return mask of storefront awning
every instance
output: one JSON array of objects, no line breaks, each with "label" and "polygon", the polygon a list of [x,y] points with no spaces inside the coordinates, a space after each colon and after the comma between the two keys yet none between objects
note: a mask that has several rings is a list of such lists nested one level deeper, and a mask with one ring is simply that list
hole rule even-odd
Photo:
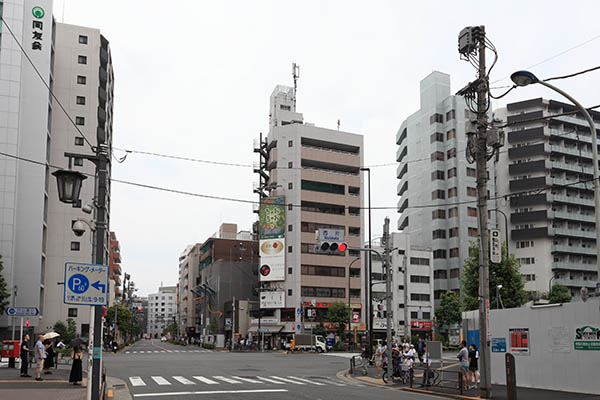
[{"label": "storefront awning", "polygon": [[[276,325],[261,325],[260,332],[267,333],[277,333],[281,331],[283,329],[284,325],[278,324]],[[259,332],[259,329],[257,325],[252,325],[249,329],[248,331],[251,332],[255,333]]]}]

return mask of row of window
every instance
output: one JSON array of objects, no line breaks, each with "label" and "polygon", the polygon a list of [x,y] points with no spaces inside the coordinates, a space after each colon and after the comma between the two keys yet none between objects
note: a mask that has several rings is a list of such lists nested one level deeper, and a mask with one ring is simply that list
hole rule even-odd
[{"label": "row of window", "polygon": [[[438,229],[433,231],[432,232],[432,239],[445,239],[446,237],[446,230],[444,229]],[[458,227],[454,227],[449,229],[448,230],[448,237],[450,238],[459,236],[459,229]],[[477,237],[478,235],[478,230],[477,228],[469,227],[467,231],[469,237]]]},{"label": "row of window", "polygon": [[[439,180],[444,180],[446,175],[445,171],[441,170],[436,170],[431,173],[431,179],[432,181]],[[454,167],[447,170],[447,175],[448,179],[457,176],[457,169],[458,168]],[[466,167],[466,175],[470,177],[476,177],[476,169],[468,167]]]},{"label": "row of window", "polygon": [[[437,189],[437,190],[432,191],[432,200],[441,199],[445,199],[446,197],[446,191],[441,189]],[[447,190],[447,196],[448,198],[457,197],[458,195],[458,189],[459,188],[455,187]],[[467,187],[466,190],[467,196],[472,197],[476,197],[477,195],[477,188]]]},{"label": "row of window", "polygon": [[[435,113],[430,116],[430,124],[439,123],[444,123],[444,116],[443,114]],[[448,122],[456,119],[456,110],[453,109],[445,113],[445,121]],[[464,111],[464,115],[465,119],[469,120],[475,118],[474,114],[473,114],[470,110],[466,109]]]},{"label": "row of window", "polygon": [[345,288],[336,288],[322,287],[302,286],[301,289],[302,296],[311,297],[336,298],[346,298],[346,292]]},{"label": "row of window", "polygon": [[535,264],[535,257],[528,257],[524,258],[517,258],[517,261],[520,263],[518,264],[524,265]]}]

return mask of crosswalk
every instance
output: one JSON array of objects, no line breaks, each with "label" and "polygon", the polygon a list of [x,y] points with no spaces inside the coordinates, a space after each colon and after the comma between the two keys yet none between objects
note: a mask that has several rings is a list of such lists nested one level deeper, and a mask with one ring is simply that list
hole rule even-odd
[{"label": "crosswalk", "polygon": [[133,351],[129,350],[124,352],[126,353],[124,354],[145,354],[166,353],[210,353],[213,351],[207,350],[138,350],[140,351],[136,350]]},{"label": "crosswalk", "polygon": [[181,384],[188,387],[192,385],[216,385],[225,384],[229,385],[250,384],[253,386],[264,385],[288,385],[323,386],[327,385],[340,386],[364,386],[361,384],[357,384],[345,382],[332,377],[310,377],[288,376],[271,376],[267,377],[259,376],[198,376],[186,377],[177,375],[168,377],[158,376],[143,377],[137,376],[128,377],[131,387],[140,387],[156,385],[161,386],[172,386]]}]

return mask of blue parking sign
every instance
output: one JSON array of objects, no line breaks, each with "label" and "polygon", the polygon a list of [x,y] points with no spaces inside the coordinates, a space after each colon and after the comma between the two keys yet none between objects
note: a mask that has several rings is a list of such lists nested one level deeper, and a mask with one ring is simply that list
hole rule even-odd
[{"label": "blue parking sign", "polygon": [[65,264],[64,293],[64,298],[63,300],[65,304],[71,304],[97,306],[108,305],[109,275],[109,267],[106,265],[88,264],[82,263],[68,262]]}]

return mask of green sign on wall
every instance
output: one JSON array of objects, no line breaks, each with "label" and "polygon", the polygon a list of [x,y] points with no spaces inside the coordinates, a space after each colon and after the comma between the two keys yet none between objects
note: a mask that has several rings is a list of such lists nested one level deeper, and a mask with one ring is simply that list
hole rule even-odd
[{"label": "green sign on wall", "polygon": [[575,336],[574,346],[575,350],[600,350],[600,328],[596,328],[591,326],[584,326],[575,330],[576,335]]},{"label": "green sign on wall", "polygon": [[259,218],[260,230],[260,239],[284,238],[285,234],[285,197],[274,197],[265,199],[264,199],[260,206]]}]

